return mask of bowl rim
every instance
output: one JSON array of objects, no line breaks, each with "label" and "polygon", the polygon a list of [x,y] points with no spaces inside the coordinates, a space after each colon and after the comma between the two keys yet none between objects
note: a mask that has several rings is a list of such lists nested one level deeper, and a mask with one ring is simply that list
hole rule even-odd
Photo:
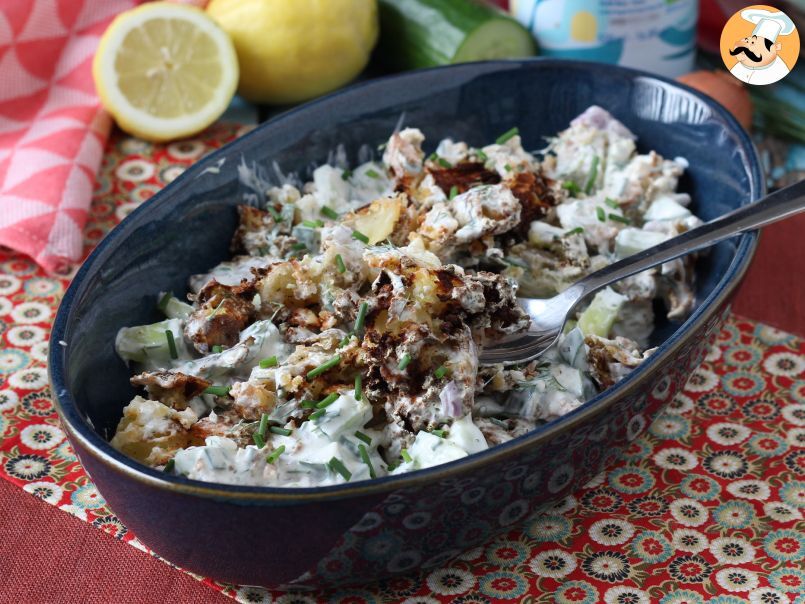
[{"label": "bowl rim", "polygon": [[749,169],[749,204],[765,194],[766,188],[757,151],[750,137],[733,116],[717,101],[686,85],[645,71],[609,64],[544,57],[463,63],[382,76],[358,83],[286,111],[264,122],[249,132],[202,158],[125,218],[96,245],[77,271],[62,299],[53,323],[48,360],[48,371],[52,399],[63,426],[71,440],[108,468],[148,486],[196,496],[255,502],[297,502],[324,501],[354,496],[384,493],[403,488],[420,486],[496,462],[524,451],[569,430],[590,417],[604,412],[623,396],[627,395],[641,384],[643,375],[656,370],[702,326],[734,291],[748,268],[757,246],[758,235],[755,231],[738,236],[734,257],[713,290],[672,334],[658,346],[654,354],[624,379],[590,399],[571,412],[512,440],[454,461],[398,475],[336,485],[305,487],[248,486],[209,482],[169,475],[140,463],[116,450],[98,434],[79,410],[66,382],[65,345],[61,346],[75,300],[87,276],[108,248],[120,240],[126,224],[150,209],[151,205],[158,202],[231,152],[231,145],[241,144],[262,131],[317,106],[327,104],[340,97],[363,93],[382,86],[390,80],[415,80],[425,73],[446,71],[482,74],[545,66],[582,71],[606,69],[619,72],[633,80],[648,79],[672,86],[696,97],[718,114],[737,137],[739,147],[745,151],[744,163]]}]

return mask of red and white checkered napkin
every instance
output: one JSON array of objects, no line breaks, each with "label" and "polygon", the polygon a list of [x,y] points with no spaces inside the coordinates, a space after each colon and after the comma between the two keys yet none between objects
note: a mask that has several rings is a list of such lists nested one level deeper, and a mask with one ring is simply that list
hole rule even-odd
[{"label": "red and white checkered napkin", "polygon": [[116,14],[134,5],[136,0],[0,0],[0,244],[29,255],[49,271],[63,271],[80,259],[83,246],[82,229],[87,217],[94,181],[110,126],[110,117],[101,109],[90,73],[93,55],[105,27]]}]

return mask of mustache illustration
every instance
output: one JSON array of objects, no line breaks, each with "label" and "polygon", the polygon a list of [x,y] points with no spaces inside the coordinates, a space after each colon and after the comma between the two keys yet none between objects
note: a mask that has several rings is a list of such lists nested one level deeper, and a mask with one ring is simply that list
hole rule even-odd
[{"label": "mustache illustration", "polygon": [[735,56],[743,52],[751,61],[755,62],[759,62],[763,59],[761,56],[754,53],[746,47],[740,46],[733,50],[729,51],[730,55]]}]

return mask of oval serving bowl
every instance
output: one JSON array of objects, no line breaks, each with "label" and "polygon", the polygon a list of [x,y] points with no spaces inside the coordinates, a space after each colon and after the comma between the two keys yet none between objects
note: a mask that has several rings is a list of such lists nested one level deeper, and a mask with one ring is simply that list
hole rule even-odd
[{"label": "oval serving bowl", "polygon": [[256,197],[243,168],[262,167],[268,175],[275,160],[285,173],[326,161],[328,153],[342,143],[354,163],[360,145],[383,143],[399,121],[422,129],[431,145],[448,136],[481,146],[516,124],[528,149],[542,146],[542,137],[558,132],[592,103],[604,107],[637,135],[640,152],[652,149],[667,157],[684,156],[691,164],[679,187],[693,196],[695,212],[706,221],[765,193],[758,159],[749,137],[720,105],[684,86],[637,71],[600,64],[538,59],[456,65],[399,75],[361,84],[281,115],[201,161],[132,213],[99,244],[75,276],[55,317],[49,361],[53,390],[64,427],[81,461],[116,514],[146,544],[158,554],[187,569],[227,582],[266,586],[358,583],[441,564],[575,489],[613,462],[683,385],[720,329],[732,294],[750,263],[757,236],[751,233],[718,245],[697,262],[697,309],[682,325],[658,324],[654,337],[660,348],[631,375],[571,413],[510,442],[462,460],[400,476],[337,486],[295,489],[225,486],[169,476],[133,461],[112,448],[108,442],[133,391],[126,366],[114,353],[114,338],[119,327],[158,321],[154,300],[159,291],[185,292],[187,279],[229,257],[228,246],[237,222],[235,205]]}]

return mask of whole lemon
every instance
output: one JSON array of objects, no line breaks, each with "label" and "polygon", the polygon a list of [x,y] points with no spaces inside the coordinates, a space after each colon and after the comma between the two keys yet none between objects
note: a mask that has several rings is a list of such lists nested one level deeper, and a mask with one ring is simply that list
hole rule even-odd
[{"label": "whole lemon", "polygon": [[333,90],[357,76],[367,64],[372,49],[377,41],[379,26],[376,0],[211,0],[206,10],[231,37],[234,43],[240,68],[239,92],[249,100],[262,103],[283,104],[300,102]]}]

